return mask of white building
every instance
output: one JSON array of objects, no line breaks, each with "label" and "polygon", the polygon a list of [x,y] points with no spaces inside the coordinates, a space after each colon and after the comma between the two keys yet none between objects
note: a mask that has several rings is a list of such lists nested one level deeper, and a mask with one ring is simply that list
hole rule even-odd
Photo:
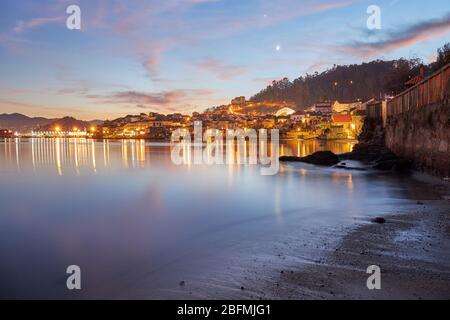
[{"label": "white building", "polygon": [[275,116],[279,117],[282,116],[289,116],[295,113],[296,111],[290,108],[286,107],[279,109],[275,114]]}]

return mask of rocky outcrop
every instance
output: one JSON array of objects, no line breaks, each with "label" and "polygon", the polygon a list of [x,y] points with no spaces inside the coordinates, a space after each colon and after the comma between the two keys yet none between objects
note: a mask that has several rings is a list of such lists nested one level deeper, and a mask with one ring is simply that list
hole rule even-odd
[{"label": "rocky outcrop", "polygon": [[319,151],[304,157],[286,156],[282,156],[278,159],[281,161],[288,162],[301,162],[325,166],[330,166],[338,164],[340,161],[338,156],[332,152],[330,151]]},{"label": "rocky outcrop", "polygon": [[368,119],[365,120],[362,132],[358,139],[359,143],[353,147],[352,152],[341,154],[339,158],[344,159],[356,160],[364,162],[370,163],[374,169],[385,171],[405,172],[411,169],[413,164],[412,161],[399,157],[388,148],[385,145],[385,132],[382,125],[381,119]]},{"label": "rocky outcrop", "polygon": [[412,167],[414,163],[410,160],[405,159],[401,158],[397,158],[395,159],[377,161],[372,168],[380,170],[387,171],[388,171],[392,170],[398,172],[405,172],[409,171]]},{"label": "rocky outcrop", "polygon": [[362,143],[358,143],[360,144],[355,145],[352,152],[341,154],[340,157],[341,159],[356,160],[364,162],[371,162],[380,160],[384,160],[395,159],[397,156],[384,146],[380,145],[374,145]]},{"label": "rocky outcrop", "polygon": [[356,160],[366,162],[372,162],[382,159],[393,159],[396,157],[385,145],[385,137],[381,119],[374,119],[366,118],[363,125],[362,131],[358,138],[358,144],[356,144],[351,152],[339,155],[343,159]]}]

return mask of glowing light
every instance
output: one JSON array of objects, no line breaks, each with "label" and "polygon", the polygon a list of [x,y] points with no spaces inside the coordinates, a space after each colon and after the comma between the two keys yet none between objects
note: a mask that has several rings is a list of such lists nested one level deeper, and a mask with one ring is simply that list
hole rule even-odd
[{"label": "glowing light", "polygon": [[280,45],[276,45],[275,49],[277,50],[275,51],[280,51],[281,50],[281,46]]}]

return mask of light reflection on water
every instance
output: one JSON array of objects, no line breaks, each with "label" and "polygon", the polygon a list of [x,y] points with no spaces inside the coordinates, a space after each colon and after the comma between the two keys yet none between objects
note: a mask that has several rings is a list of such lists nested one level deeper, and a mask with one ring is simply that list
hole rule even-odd
[{"label": "light reflection on water", "polygon": [[[53,167],[58,174],[62,175],[68,171],[79,173],[80,168],[88,169],[95,173],[98,168],[118,167],[127,168],[143,168],[150,163],[151,151],[161,152],[164,148],[167,152],[171,147],[165,143],[150,143],[143,140],[104,140],[96,141],[91,139],[77,138],[57,138],[51,139],[31,138],[29,139],[2,139],[3,148],[0,153],[1,170],[10,169],[16,167],[18,171],[32,167],[34,170]],[[319,150],[330,150],[337,154],[351,151],[355,143],[354,141],[335,141],[323,142],[316,140],[287,140],[281,142],[280,155],[287,155],[304,156]],[[246,140],[243,155],[239,154],[240,149],[236,148],[235,154],[231,153],[227,155],[231,163],[242,164],[242,159],[247,159],[249,155],[249,149],[253,147]],[[188,148],[183,152],[184,164],[192,165],[193,161],[192,150]],[[262,151],[270,153],[270,146]],[[222,144],[221,146],[225,152],[227,147]],[[205,153],[210,157],[212,152]],[[116,154],[120,150],[120,157]]]},{"label": "light reflection on water", "polygon": [[[384,176],[369,172],[342,171],[303,164],[281,164],[279,175],[261,176],[257,166],[233,165],[212,166],[200,165],[175,165],[171,162],[169,146],[140,140],[98,141],[79,139],[2,139],[0,145],[0,297],[7,298],[147,298],[184,297],[178,285],[179,281],[213,283],[229,276],[225,270],[252,265],[253,257],[276,255],[273,246],[289,238],[311,242],[305,248],[316,248],[310,232],[322,235],[339,226],[353,225],[355,219],[394,212],[400,204],[410,203],[408,192],[414,184],[409,178]],[[350,151],[352,142],[324,144],[316,141],[282,141],[282,154],[302,156],[317,150],[330,149],[337,153]],[[65,268],[73,263],[81,266],[83,277],[83,290],[75,293],[65,290]],[[295,248],[290,254],[307,256],[312,253]],[[233,281],[238,281],[239,275],[232,275]],[[206,295],[214,297],[213,293],[206,291]]]}]

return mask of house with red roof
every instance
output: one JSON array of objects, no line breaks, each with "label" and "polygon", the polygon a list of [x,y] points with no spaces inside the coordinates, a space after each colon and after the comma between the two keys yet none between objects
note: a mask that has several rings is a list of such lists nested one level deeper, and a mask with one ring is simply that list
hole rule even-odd
[{"label": "house with red roof", "polygon": [[333,114],[332,117],[332,122],[336,124],[348,124],[352,122],[352,116],[349,114]]},{"label": "house with red roof", "polygon": [[349,138],[353,139],[357,137],[361,131],[363,122],[363,117],[357,116],[353,116],[349,114],[333,114],[331,118],[330,135],[332,137],[335,139],[343,138],[348,140]]}]

